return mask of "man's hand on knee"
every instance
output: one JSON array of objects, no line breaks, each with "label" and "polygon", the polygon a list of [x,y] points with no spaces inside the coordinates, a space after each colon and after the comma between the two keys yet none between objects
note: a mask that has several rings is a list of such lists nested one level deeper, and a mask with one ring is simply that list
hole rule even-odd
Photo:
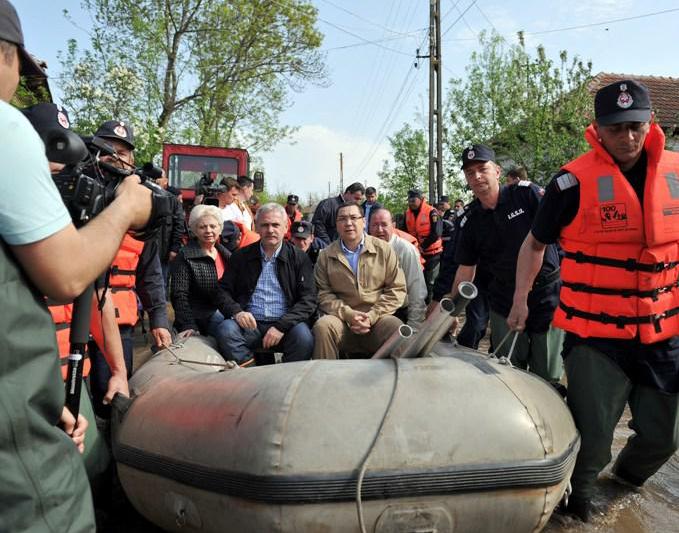
[{"label": "man's hand on knee", "polygon": [[234,316],[234,318],[237,323],[241,328],[253,330],[257,328],[257,322],[251,312],[241,311]]},{"label": "man's hand on knee", "polygon": [[272,326],[267,331],[265,335],[262,340],[262,345],[264,349],[268,349],[279,344],[284,335],[284,333],[280,331],[276,328]]},{"label": "man's hand on knee", "polygon": [[353,333],[361,335],[366,334],[370,332],[371,326],[370,319],[367,313],[356,311],[352,317],[349,327]]}]

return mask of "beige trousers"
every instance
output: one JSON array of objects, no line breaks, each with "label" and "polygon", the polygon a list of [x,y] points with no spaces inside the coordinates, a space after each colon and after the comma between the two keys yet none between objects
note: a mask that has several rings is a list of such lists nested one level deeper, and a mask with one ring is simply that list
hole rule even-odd
[{"label": "beige trousers", "polygon": [[330,315],[325,315],[318,320],[313,328],[314,340],[313,359],[338,359],[340,354],[349,358],[367,358],[374,354],[393,332],[402,324],[401,320],[391,315],[382,316],[371,328],[370,333],[359,335],[352,332],[347,324],[337,317]]}]

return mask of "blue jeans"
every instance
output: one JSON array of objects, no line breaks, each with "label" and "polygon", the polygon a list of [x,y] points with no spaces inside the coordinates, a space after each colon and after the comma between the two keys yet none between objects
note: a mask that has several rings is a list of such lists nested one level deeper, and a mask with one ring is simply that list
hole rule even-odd
[{"label": "blue jeans", "polygon": [[[208,327],[209,334],[216,338],[220,353],[227,360],[234,360],[240,364],[253,356],[253,350],[262,349],[262,339],[274,322],[257,321],[257,328],[253,330],[241,328],[234,319],[225,319],[220,312],[216,311],[210,320]],[[283,362],[307,360],[311,358],[314,345],[314,338],[307,324],[302,321],[286,332],[277,346],[273,347],[274,350],[283,352]]]}]

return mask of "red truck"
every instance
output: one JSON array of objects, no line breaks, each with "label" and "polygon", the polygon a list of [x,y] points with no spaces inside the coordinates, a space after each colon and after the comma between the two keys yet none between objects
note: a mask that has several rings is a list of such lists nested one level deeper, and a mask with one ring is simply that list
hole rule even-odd
[{"label": "red truck", "polygon": [[[181,190],[185,206],[192,206],[195,195],[195,187],[201,177],[206,176],[216,184],[224,177],[249,176],[250,157],[246,149],[163,143],[162,166],[166,173],[170,185]],[[254,172],[255,191],[263,191],[263,174],[259,172]]]}]

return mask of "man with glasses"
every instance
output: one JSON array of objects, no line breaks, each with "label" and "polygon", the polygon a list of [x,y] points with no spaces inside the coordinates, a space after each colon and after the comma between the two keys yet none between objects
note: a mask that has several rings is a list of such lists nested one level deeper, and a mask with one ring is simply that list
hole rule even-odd
[{"label": "man with glasses", "polygon": [[337,209],[336,224],[339,237],[320,253],[315,270],[319,307],[324,314],[313,327],[315,341],[313,357],[317,359],[337,359],[340,353],[349,356],[370,357],[403,322],[392,315],[403,305],[406,295],[405,276],[399,266],[396,254],[388,243],[364,234],[365,223],[362,210],[357,202],[347,202]]}]

